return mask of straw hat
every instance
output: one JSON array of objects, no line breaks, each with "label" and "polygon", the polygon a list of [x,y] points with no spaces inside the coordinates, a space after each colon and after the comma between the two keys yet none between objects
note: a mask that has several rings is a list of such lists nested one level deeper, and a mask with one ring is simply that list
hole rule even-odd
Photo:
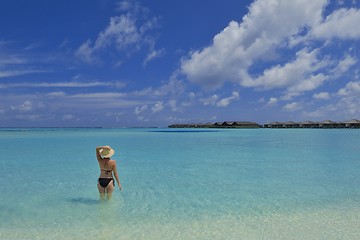
[{"label": "straw hat", "polygon": [[114,155],[114,151],[115,152],[112,148],[108,147],[110,148],[104,148],[99,150],[100,155],[104,158],[109,158]]}]

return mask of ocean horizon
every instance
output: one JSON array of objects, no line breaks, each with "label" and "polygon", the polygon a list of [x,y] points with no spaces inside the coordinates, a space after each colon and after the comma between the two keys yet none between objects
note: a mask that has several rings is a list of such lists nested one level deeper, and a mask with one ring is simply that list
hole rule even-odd
[{"label": "ocean horizon", "polygon": [[[345,129],[182,129],[157,128],[0,128],[0,163],[0,239],[151,239],[360,239],[360,151],[360,131]],[[123,191],[116,190],[111,201],[100,201],[96,185],[100,170],[95,156],[95,146],[110,145],[114,150]]]}]

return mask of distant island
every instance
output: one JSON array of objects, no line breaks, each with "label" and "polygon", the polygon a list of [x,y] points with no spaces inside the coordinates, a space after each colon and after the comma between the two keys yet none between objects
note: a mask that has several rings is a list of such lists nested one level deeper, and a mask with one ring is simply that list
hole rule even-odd
[{"label": "distant island", "polygon": [[354,119],[350,120],[344,121],[339,122],[327,120],[320,122],[307,121],[301,122],[295,122],[291,121],[285,122],[273,122],[262,125],[255,122],[233,121],[229,121],[210,123],[212,122],[206,123],[192,123],[172,124],[167,127],[172,128],[241,128],[245,129],[254,128],[322,128],[326,129],[333,128],[360,128],[360,120]]}]

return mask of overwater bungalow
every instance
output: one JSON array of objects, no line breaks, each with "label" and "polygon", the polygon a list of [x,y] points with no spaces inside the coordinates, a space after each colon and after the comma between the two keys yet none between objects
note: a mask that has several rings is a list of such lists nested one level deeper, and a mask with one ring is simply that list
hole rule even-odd
[{"label": "overwater bungalow", "polygon": [[232,121],[226,121],[221,124],[222,125],[218,125],[219,127],[228,128],[259,128],[260,126],[260,125],[254,122],[248,122]]},{"label": "overwater bungalow", "polygon": [[215,128],[216,127],[221,127],[223,123],[224,122],[217,122],[213,124]]},{"label": "overwater bungalow", "polygon": [[300,128],[319,128],[319,123],[310,121],[303,121],[305,122],[300,122],[299,125]]},{"label": "overwater bungalow", "polygon": [[238,122],[234,122],[232,126],[238,128],[259,128],[262,126],[258,124],[259,123],[251,122],[242,122],[236,121]]},{"label": "overwater bungalow", "polygon": [[300,124],[292,121],[288,121],[290,122],[284,122],[283,124],[283,128],[299,128],[300,125],[298,125]]},{"label": "overwater bungalow", "polygon": [[283,128],[284,124],[281,122],[272,122],[268,124],[265,124],[264,127],[266,128]]},{"label": "overwater bungalow", "polygon": [[353,119],[349,120],[340,122],[336,122],[329,120],[325,120],[321,122],[306,121],[300,122],[295,122],[291,121],[285,122],[275,122],[264,124],[263,126],[258,124],[254,122],[250,122],[230,121],[211,123],[210,122],[203,124],[205,123],[175,124],[169,125],[170,128],[262,128],[260,127],[269,128],[325,128],[323,129],[330,128],[360,128],[360,120]]},{"label": "overwater bungalow", "polygon": [[342,122],[344,123],[346,128],[360,128],[360,120],[354,119],[346,121]]},{"label": "overwater bungalow", "polygon": [[242,122],[236,121],[238,122],[232,121],[224,121],[226,122],[207,123],[205,124],[201,123],[193,124],[195,123],[189,124],[174,124],[168,126],[171,128],[259,128],[262,126],[254,122]]},{"label": "overwater bungalow", "polygon": [[335,128],[337,127],[337,123],[333,121],[329,120],[325,120],[319,123],[319,125],[320,128]]},{"label": "overwater bungalow", "polygon": [[264,124],[264,128],[360,128],[360,120],[354,119],[351,120],[339,122],[335,122],[330,120],[325,120],[321,122],[303,121],[305,122],[291,122],[293,121],[287,122],[274,122],[266,124]]}]

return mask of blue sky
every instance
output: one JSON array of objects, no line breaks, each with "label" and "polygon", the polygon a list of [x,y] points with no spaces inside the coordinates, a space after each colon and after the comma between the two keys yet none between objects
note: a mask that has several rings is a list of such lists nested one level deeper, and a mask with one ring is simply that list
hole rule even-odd
[{"label": "blue sky", "polygon": [[2,0],[0,4],[0,127],[63,127],[92,126],[115,127],[166,126],[173,123],[231,121],[254,121],[261,124],[274,121],[337,120],[360,119],[360,81],[359,77],[360,31],[360,0],[263,0],[247,1],[189,0],[125,1],[96,0],[88,1]]}]

